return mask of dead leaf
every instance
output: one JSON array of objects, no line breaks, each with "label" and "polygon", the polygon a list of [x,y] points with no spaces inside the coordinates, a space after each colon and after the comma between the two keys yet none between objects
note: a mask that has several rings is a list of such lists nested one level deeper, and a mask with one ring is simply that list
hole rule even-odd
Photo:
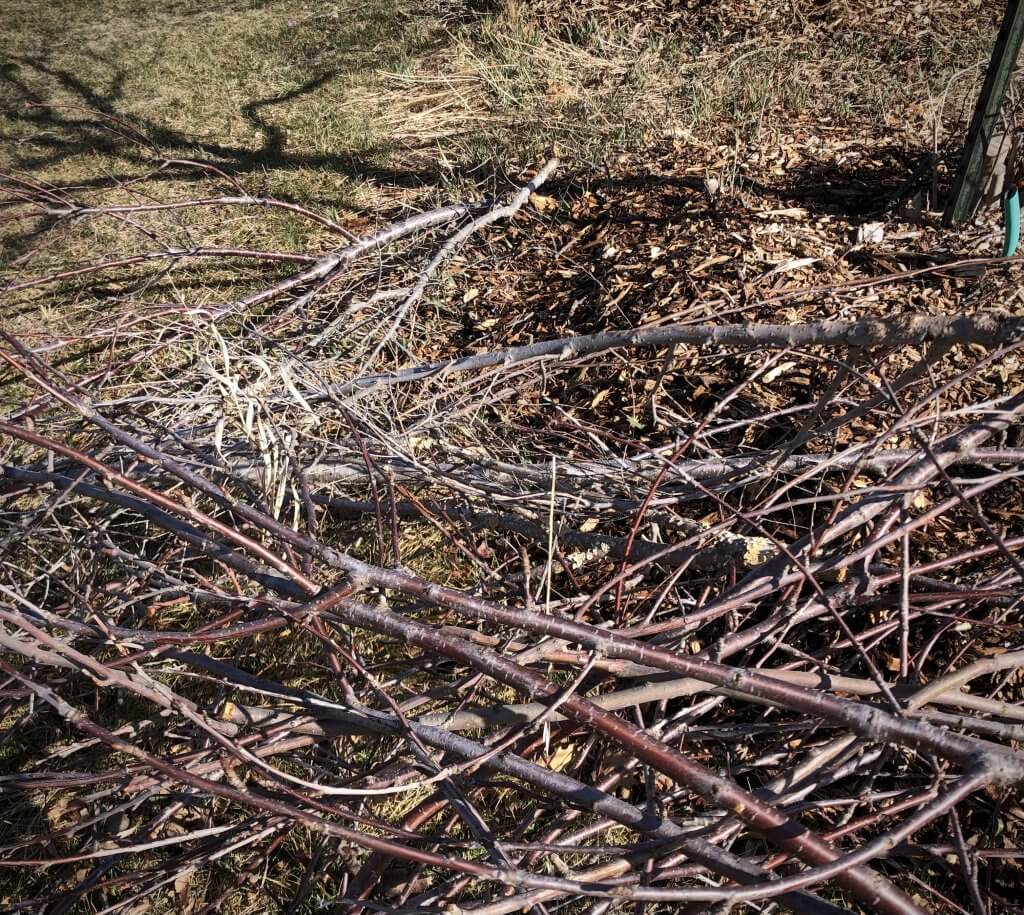
[{"label": "dead leaf", "polygon": [[534,208],[541,212],[547,212],[556,209],[558,205],[556,199],[549,196],[545,196],[534,193],[530,195],[529,199]]},{"label": "dead leaf", "polygon": [[923,511],[932,505],[932,499],[926,491],[922,491],[914,496],[911,503],[913,507]]},{"label": "dead leaf", "polygon": [[548,768],[554,771],[559,772],[566,768],[573,758],[575,753],[575,746],[571,744],[567,745],[560,745],[548,758],[546,763]]}]

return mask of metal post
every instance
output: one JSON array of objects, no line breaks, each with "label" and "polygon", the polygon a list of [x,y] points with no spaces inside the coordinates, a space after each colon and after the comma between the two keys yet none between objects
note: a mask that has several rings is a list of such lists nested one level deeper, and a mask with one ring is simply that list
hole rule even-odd
[{"label": "metal post", "polygon": [[958,167],[951,198],[943,217],[943,224],[949,227],[968,219],[973,213],[982,193],[986,154],[1018,56],[1024,36],[1024,2],[1020,0],[1008,0],[1006,13],[999,31],[981,91],[968,132],[967,139]]}]

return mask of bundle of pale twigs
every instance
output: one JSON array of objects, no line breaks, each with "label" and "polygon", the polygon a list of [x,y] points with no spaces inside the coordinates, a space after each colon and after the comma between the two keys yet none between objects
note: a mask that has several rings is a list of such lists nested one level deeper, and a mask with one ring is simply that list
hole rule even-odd
[{"label": "bundle of pale twigs", "polygon": [[[6,825],[0,844],[6,910],[140,912],[175,898],[191,912],[211,912],[237,894],[263,910],[507,912],[747,905],[810,912],[1002,911],[1012,902],[1024,715],[1019,699],[1023,450],[1015,445],[1024,397],[1011,376],[1024,338],[1022,319],[985,315],[774,325],[693,323],[684,315],[654,325],[464,354],[443,345],[455,306],[445,271],[522,209],[554,170],[552,162],[506,201],[444,206],[356,235],[322,214],[242,191],[171,203],[138,200],[122,185],[113,204],[9,179],[3,206],[11,219],[45,219],[50,229],[109,221],[139,229],[140,249],[30,275],[25,258],[5,286],[0,462],[0,714]],[[339,247],[319,256],[163,242],[147,219],[204,209],[279,211],[337,237]],[[568,388],[612,383],[625,372],[644,378],[636,403],[653,414],[653,434],[638,442],[564,406]],[[229,298],[196,300],[167,282],[200,262],[239,267]],[[710,410],[673,392],[673,371],[710,359],[727,377]],[[795,366],[812,366],[819,386],[797,399],[774,381]],[[59,308],[71,329],[23,320]]]}]

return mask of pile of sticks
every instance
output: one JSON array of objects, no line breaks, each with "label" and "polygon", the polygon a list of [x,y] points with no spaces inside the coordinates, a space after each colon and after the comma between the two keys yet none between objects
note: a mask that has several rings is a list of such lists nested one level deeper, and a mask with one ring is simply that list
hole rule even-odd
[{"label": "pile of sticks", "polygon": [[[1016,878],[1011,834],[1024,770],[1020,640],[1023,449],[1016,446],[1024,395],[1010,378],[1024,342],[1024,319],[1003,314],[874,318],[799,324],[697,323],[686,319],[467,354],[432,350],[431,314],[452,299],[444,271],[523,209],[556,168],[552,161],[506,200],[438,207],[358,236],[323,214],[243,192],[164,203],[77,201],[71,192],[7,179],[4,205],[10,219],[45,219],[50,230],[108,219],[155,237],[143,220],[181,210],[281,211],[339,239],[322,256],[166,243],[6,282],[6,314],[63,307],[77,323],[59,334],[4,321],[0,472],[0,742],[6,749],[0,790],[19,812],[0,841],[0,868],[20,870],[23,889],[5,910],[141,912],[171,892],[202,914],[247,891],[267,910],[518,912],[780,906],[799,912],[1000,911]],[[675,398],[673,417],[638,444],[561,406],[566,382],[606,368],[657,374],[642,398],[670,397],[674,361],[686,353],[729,360],[737,375],[708,411]],[[151,301],[149,290],[196,263],[255,264],[255,288],[226,299]],[[818,366],[824,383],[807,398],[759,409],[785,362]],[[747,445],[750,428],[771,431],[772,444]],[[95,283],[128,277],[112,297]]]}]

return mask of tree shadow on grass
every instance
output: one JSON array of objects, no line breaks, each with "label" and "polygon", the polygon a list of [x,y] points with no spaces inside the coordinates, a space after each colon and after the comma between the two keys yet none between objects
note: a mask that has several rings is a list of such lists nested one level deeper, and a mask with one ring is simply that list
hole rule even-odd
[{"label": "tree shadow on grass", "polygon": [[[215,142],[193,136],[137,114],[124,115],[118,109],[127,75],[123,69],[116,70],[106,90],[92,86],[66,69],[54,67],[38,57],[12,56],[0,68],[0,83],[15,100],[0,103],[0,116],[33,129],[32,146],[43,151],[13,155],[15,167],[30,173],[77,154],[102,153],[142,166],[159,165],[159,159],[190,158],[208,162],[230,175],[238,177],[268,170],[307,168],[340,172],[348,177],[406,187],[420,186],[437,178],[434,170],[394,169],[375,164],[375,159],[386,150],[374,147],[358,156],[344,153],[308,153],[288,150],[285,130],[269,118],[265,110],[309,96],[341,75],[337,68],[318,73],[286,92],[251,100],[240,108],[250,125],[262,134],[264,142],[255,146]],[[51,78],[76,101],[57,104],[32,87],[19,73],[21,67]],[[82,179],[76,186],[85,188],[138,177],[138,172]],[[180,178],[184,166],[173,165],[160,172],[165,179]]]},{"label": "tree shadow on grass", "polygon": [[[310,170],[340,175],[355,182],[413,189],[437,184],[442,177],[437,167],[388,166],[392,150],[379,146],[364,147],[357,152],[311,152],[289,149],[287,131],[273,119],[274,108],[311,96],[341,75],[338,69],[324,70],[282,93],[252,99],[240,107],[241,114],[263,140],[251,146],[196,137],[144,116],[122,113],[127,72],[116,67],[106,86],[93,85],[70,71],[33,56],[8,56],[0,65],[0,124],[6,123],[0,141],[6,145],[11,171],[32,181],[42,171],[74,156],[99,155],[114,159],[115,167],[76,179],[66,192],[104,188],[146,177],[147,182],[194,181],[197,175],[196,163],[212,166],[257,193],[268,172]],[[26,223],[24,230],[9,230],[4,240],[6,260],[22,254],[59,219],[43,215]],[[65,100],[58,102],[36,87],[41,83],[58,87]],[[284,192],[272,192],[279,199],[308,204]],[[257,178],[257,187],[250,187],[252,178]]]}]

